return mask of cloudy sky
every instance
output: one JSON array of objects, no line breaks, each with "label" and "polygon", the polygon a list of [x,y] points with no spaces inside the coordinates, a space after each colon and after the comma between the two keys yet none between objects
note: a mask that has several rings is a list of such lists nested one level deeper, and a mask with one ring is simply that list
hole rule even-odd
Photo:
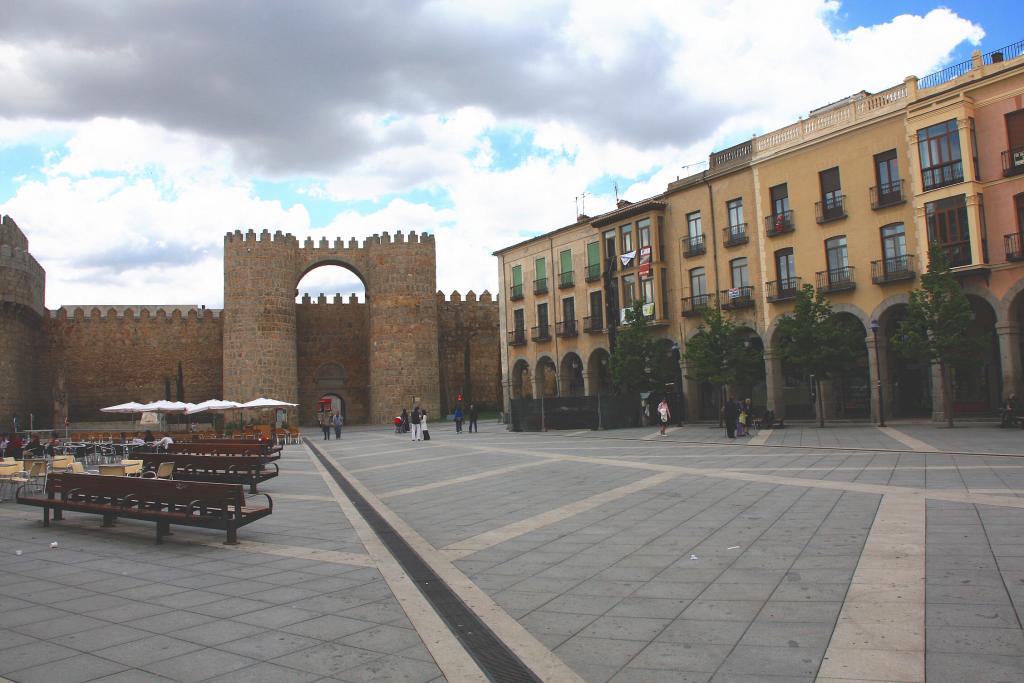
[{"label": "cloudy sky", "polygon": [[[0,4],[0,213],[11,215],[29,236],[31,250],[47,271],[47,304],[223,304],[221,253],[224,233],[234,229],[280,229],[300,236],[358,238],[386,230],[418,230],[437,235],[438,286],[446,291],[496,289],[495,249],[572,222],[583,192],[589,215],[612,208],[615,190],[632,201],[660,192],[668,180],[698,170],[710,151],[791,122],[811,109],[862,89],[878,90],[969,57],[972,48],[987,51],[1024,39],[1024,13],[1019,2],[840,2],[821,0],[520,0],[505,3],[488,0],[310,0],[287,2],[244,0],[12,0]],[[319,268],[299,286],[310,293],[361,291],[361,284],[345,270]]]}]

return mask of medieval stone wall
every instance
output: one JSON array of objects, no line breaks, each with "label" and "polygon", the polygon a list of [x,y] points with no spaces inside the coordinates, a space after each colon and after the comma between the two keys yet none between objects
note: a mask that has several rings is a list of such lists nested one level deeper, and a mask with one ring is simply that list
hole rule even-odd
[{"label": "medieval stone wall", "polygon": [[464,408],[472,402],[479,409],[500,409],[501,403],[500,333],[498,305],[486,290],[478,297],[470,290],[464,300],[458,292],[453,292],[447,302],[442,292],[437,292],[438,312],[438,338],[442,409],[448,414],[453,410],[459,393],[463,394]]},{"label": "medieval stone wall", "polygon": [[[75,306],[51,312],[45,321],[44,334],[49,341],[45,373],[55,388],[62,380],[67,414],[71,422],[110,419],[99,408],[129,401],[147,402],[166,398],[166,383],[170,386],[172,400],[176,400],[178,362],[182,365],[184,400],[196,402],[221,396],[223,383],[222,362],[222,328],[219,312],[188,307],[160,308],[141,307],[93,308],[87,311]],[[53,424],[61,425],[64,415],[54,415]]]},{"label": "medieval stone wall", "polygon": [[347,300],[336,294],[330,302],[323,294],[314,302],[307,296],[296,306],[298,375],[299,381],[299,418],[302,425],[315,425],[318,399],[327,394],[336,394],[344,400],[346,423],[367,423],[370,414],[369,321],[369,307],[365,304],[360,304],[354,296]]}]

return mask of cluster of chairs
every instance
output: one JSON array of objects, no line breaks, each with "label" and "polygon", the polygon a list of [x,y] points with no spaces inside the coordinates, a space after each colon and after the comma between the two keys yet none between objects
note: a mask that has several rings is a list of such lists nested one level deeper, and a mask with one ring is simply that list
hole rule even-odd
[{"label": "cluster of chairs", "polygon": [[137,459],[124,459],[117,463],[96,463],[96,469],[89,469],[72,454],[62,454],[51,459],[41,458],[27,458],[22,460],[6,457],[0,460],[0,501],[6,500],[5,491],[23,485],[28,489],[41,491],[45,487],[46,479],[50,474],[60,472],[79,474],[93,474],[107,476],[137,476],[150,478],[173,479],[175,464],[171,462],[161,462],[156,469],[144,470],[144,461]]}]

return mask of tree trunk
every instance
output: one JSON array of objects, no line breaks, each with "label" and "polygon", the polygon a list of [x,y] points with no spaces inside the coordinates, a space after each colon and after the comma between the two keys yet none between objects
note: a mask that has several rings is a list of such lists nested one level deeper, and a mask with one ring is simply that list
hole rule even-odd
[{"label": "tree trunk", "polygon": [[819,423],[819,427],[824,427],[824,421],[823,400],[821,390],[820,375],[815,375],[815,386],[816,392]]},{"label": "tree trunk", "polygon": [[945,413],[947,426],[951,428],[954,426],[953,411],[953,404],[951,390],[951,385],[950,368],[944,363],[940,363],[940,372],[942,379],[942,392],[943,408]]},{"label": "tree trunk", "polygon": [[726,403],[726,385],[723,383],[720,387],[720,399],[719,422],[719,428],[724,428],[724,411]]}]

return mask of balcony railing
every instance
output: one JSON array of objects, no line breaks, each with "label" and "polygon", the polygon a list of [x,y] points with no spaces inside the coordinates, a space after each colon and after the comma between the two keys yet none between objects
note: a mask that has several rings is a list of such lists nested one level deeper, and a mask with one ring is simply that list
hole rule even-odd
[{"label": "balcony railing", "polygon": [[845,195],[839,195],[827,200],[816,202],[815,206],[816,212],[816,223],[822,224],[841,219],[846,218],[847,214],[845,208]]},{"label": "balcony railing", "polygon": [[523,299],[524,295],[523,291],[523,287],[522,283],[517,285],[512,285],[510,292],[510,299],[514,301],[517,300]]},{"label": "balcony railing", "polygon": [[569,288],[574,287],[574,271],[567,271],[559,274],[559,288]]},{"label": "balcony railing", "polygon": [[574,337],[578,335],[577,321],[574,318],[569,320],[566,320],[556,323],[556,327],[555,332],[557,337]]},{"label": "balcony railing", "polygon": [[916,275],[915,255],[906,254],[880,260],[872,261],[871,266],[872,283],[881,284],[896,281],[913,279]]},{"label": "balcony railing", "polygon": [[603,316],[599,315],[589,316],[583,318],[583,331],[590,333],[599,333],[604,331]]},{"label": "balcony railing", "polygon": [[1006,177],[1024,173],[1024,147],[1017,148],[1006,150],[1002,152],[1002,160],[1003,176]]},{"label": "balcony railing", "polygon": [[794,277],[773,281],[765,282],[767,302],[780,302],[794,299],[797,295],[801,287],[801,278]]},{"label": "balcony railing", "polygon": [[793,214],[793,210],[787,210],[782,212],[769,215],[764,218],[766,233],[770,237],[794,231]]},{"label": "balcony railing", "polygon": [[684,239],[684,257],[692,257],[701,255],[706,253],[706,247],[704,235],[696,235]]},{"label": "balcony railing", "polygon": [[1004,236],[1004,246],[1007,261],[1019,261],[1024,260],[1024,247],[1021,233],[1008,234]]},{"label": "balcony railing", "polygon": [[543,341],[547,341],[551,339],[550,332],[550,325],[548,324],[533,326],[531,333],[531,339],[536,342]]},{"label": "balcony railing", "polygon": [[545,276],[544,278],[539,278],[534,280],[534,294],[543,294],[548,292],[548,280]]},{"label": "balcony railing", "polygon": [[686,317],[697,316],[702,315],[705,310],[715,305],[715,296],[712,294],[699,294],[691,297],[686,297],[682,299],[682,315]]},{"label": "balcony railing", "polygon": [[958,242],[940,245],[948,263],[951,267],[955,267],[969,265],[972,263],[971,246],[969,241]]},{"label": "balcony railing", "polygon": [[601,279],[601,264],[590,264],[586,267],[585,274],[585,281],[589,283],[597,281]]},{"label": "balcony railing", "polygon": [[856,285],[854,277],[855,267],[846,266],[818,272],[816,274],[817,288],[821,291],[827,293],[845,291],[855,289]]},{"label": "balcony railing", "polygon": [[963,171],[961,159],[944,164],[931,167],[926,169],[922,169],[922,182],[924,190],[926,191],[963,182]]},{"label": "balcony railing", "polygon": [[526,341],[526,336],[525,329],[513,329],[508,332],[508,346],[518,346],[525,345]]},{"label": "balcony railing", "polygon": [[874,186],[870,188],[870,197],[872,209],[876,210],[904,203],[906,201],[903,194],[902,181],[897,179],[889,183],[885,183],[878,186]]},{"label": "balcony railing", "polygon": [[749,239],[747,232],[747,223],[742,223],[729,226],[723,229],[724,241],[724,246],[729,247],[736,246],[747,243]]},{"label": "balcony railing", "polygon": [[754,290],[753,286],[744,286],[720,291],[720,299],[723,309],[736,309],[749,308],[754,306],[754,301],[753,294]]}]

